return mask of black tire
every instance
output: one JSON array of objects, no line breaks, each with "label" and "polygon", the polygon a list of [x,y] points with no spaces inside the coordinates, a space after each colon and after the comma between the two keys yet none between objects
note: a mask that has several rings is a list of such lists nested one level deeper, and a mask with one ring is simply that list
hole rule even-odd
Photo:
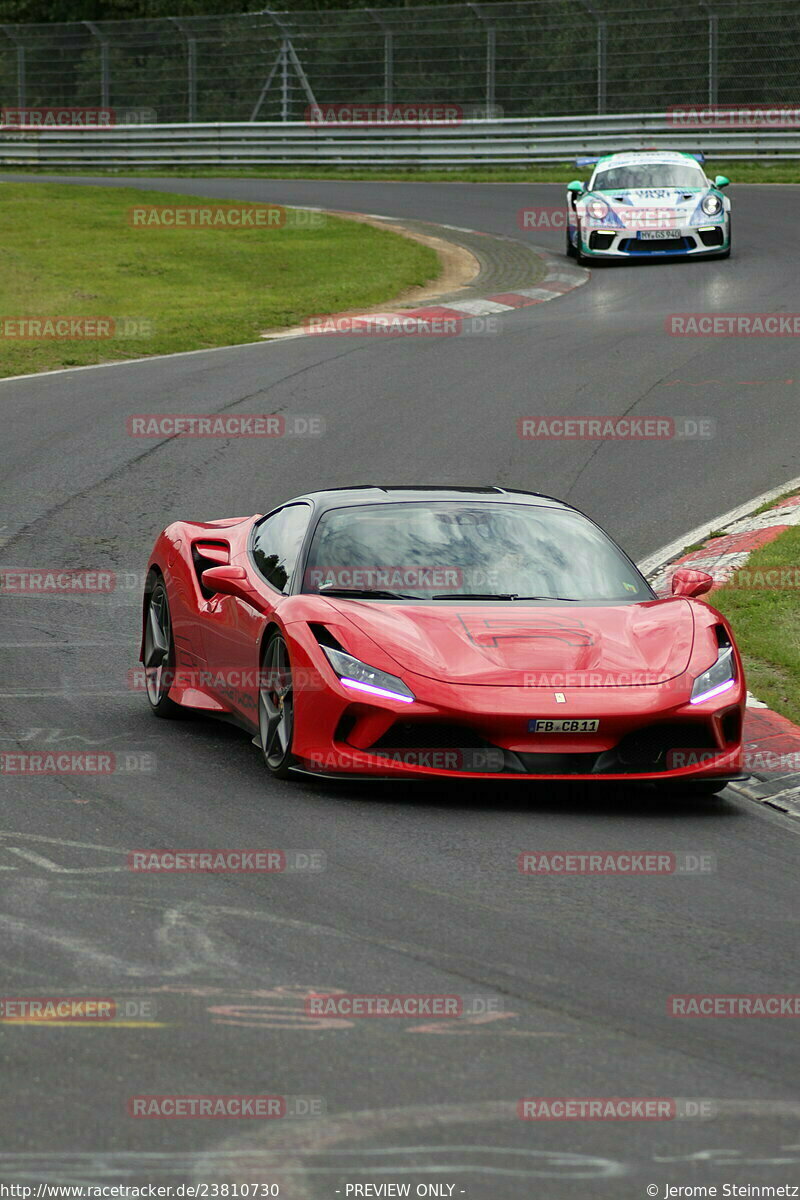
[{"label": "black tire", "polygon": [[572,258],[576,258],[576,248],[572,245],[568,229],[567,228],[566,237],[566,256]]},{"label": "black tire", "polygon": [[292,752],[294,720],[294,697],[291,664],[287,645],[281,633],[275,629],[266,643],[261,665],[262,677],[259,689],[258,716],[259,720],[259,740],[265,765],[273,777],[283,779],[288,777],[292,765],[296,760]]},{"label": "black tire", "polygon": [[171,700],[168,694],[175,665],[175,652],[168,598],[165,583],[159,574],[149,580],[144,618],[144,659],[146,694],[152,712],[158,717],[164,719],[175,719],[183,715],[183,709]]},{"label": "black tire", "polygon": [[574,256],[578,265],[586,266],[587,259],[581,250],[581,244],[580,227],[578,224],[576,232],[576,243]]},{"label": "black tire", "polygon": [[732,232],[730,220],[728,229],[729,235],[729,243],[728,248],[717,255],[715,257],[719,259],[726,259],[730,257],[732,246]]}]

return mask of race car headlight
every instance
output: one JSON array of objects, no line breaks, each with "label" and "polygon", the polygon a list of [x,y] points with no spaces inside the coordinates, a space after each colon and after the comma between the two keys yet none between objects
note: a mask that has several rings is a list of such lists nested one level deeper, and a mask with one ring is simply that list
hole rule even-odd
[{"label": "race car headlight", "polygon": [[722,200],[716,195],[712,193],[708,193],[701,201],[701,208],[705,214],[711,216],[719,214],[723,208]]},{"label": "race car headlight", "polygon": [[720,649],[716,663],[710,668],[695,679],[690,699],[691,704],[701,703],[734,687],[736,672],[732,646],[725,646]]},{"label": "race car headlight", "polygon": [[586,208],[587,215],[594,220],[603,220],[607,215],[609,211],[609,207],[604,201],[597,199],[593,199],[588,201]]},{"label": "race car headlight", "polygon": [[410,704],[415,700],[415,696],[401,679],[369,665],[342,651],[324,645],[322,648],[343,686],[369,694]]}]

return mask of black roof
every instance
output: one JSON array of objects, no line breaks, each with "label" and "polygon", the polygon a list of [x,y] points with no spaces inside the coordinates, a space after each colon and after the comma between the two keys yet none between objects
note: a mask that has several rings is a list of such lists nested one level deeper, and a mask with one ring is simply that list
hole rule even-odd
[{"label": "black roof", "polygon": [[571,509],[570,505],[554,498],[542,494],[516,489],[487,486],[431,485],[380,485],[364,484],[310,492],[294,499],[301,500],[311,500],[319,511],[365,504],[396,503],[405,501],[482,500],[501,502],[529,503],[538,506]]}]

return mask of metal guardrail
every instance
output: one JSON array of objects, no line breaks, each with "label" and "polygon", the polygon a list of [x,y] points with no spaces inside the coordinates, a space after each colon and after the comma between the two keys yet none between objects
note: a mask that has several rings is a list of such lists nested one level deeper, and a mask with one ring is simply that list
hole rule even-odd
[{"label": "metal guardrail", "polygon": [[122,125],[91,129],[29,127],[13,131],[0,129],[0,165],[6,167],[230,167],[282,166],[465,168],[477,166],[523,167],[527,164],[566,161],[575,157],[617,150],[651,148],[698,151],[715,158],[776,160],[800,158],[800,129],[691,129],[672,122],[664,112],[534,119],[474,120],[447,127],[396,127],[314,126],[301,122],[146,125]]}]

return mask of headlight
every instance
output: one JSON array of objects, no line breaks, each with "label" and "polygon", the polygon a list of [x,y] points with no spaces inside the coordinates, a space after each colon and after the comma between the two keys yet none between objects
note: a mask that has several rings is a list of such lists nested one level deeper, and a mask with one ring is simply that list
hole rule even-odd
[{"label": "headlight", "polygon": [[324,646],[322,648],[343,686],[389,699],[410,703],[415,700],[415,696],[401,679],[364,663],[343,651]]},{"label": "headlight", "polygon": [[715,215],[719,214],[723,207],[722,200],[716,195],[712,193],[708,193],[701,201],[701,207],[704,213],[708,215]]},{"label": "headlight", "polygon": [[609,211],[609,207],[604,201],[597,199],[591,199],[586,206],[586,211],[588,216],[595,220],[603,220],[607,215]]},{"label": "headlight", "polygon": [[695,679],[690,699],[692,704],[700,703],[724,692],[734,686],[736,676],[732,645],[720,649],[716,663],[710,668]]}]

